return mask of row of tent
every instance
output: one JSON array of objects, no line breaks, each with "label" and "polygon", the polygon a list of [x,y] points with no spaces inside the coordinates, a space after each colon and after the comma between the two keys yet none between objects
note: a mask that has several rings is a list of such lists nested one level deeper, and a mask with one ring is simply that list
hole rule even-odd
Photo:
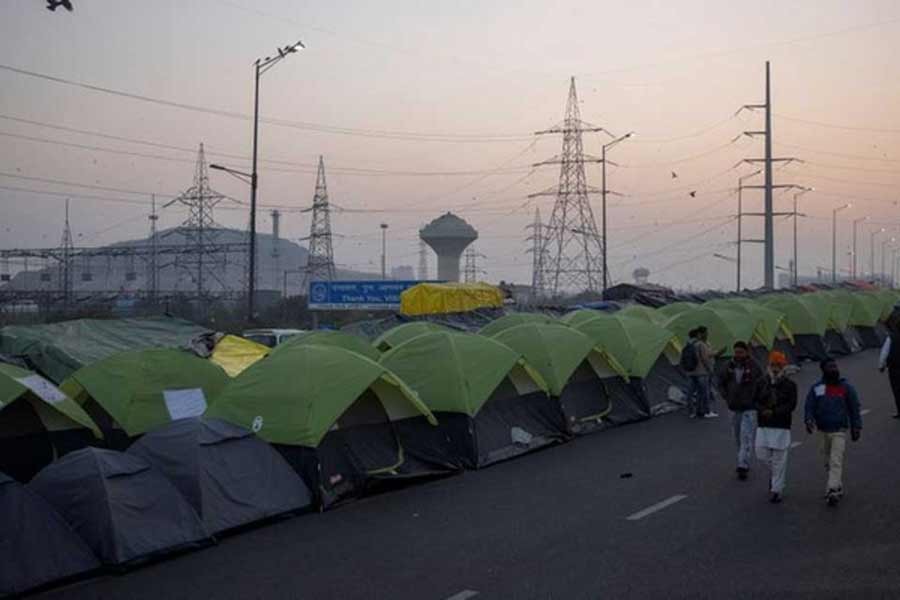
[{"label": "row of tent", "polygon": [[[490,322],[475,335],[426,321],[409,322],[389,330],[371,342],[343,332],[319,331],[296,337],[272,350],[229,335],[218,341],[208,360],[182,350],[159,348],[114,353],[74,371],[56,384],[39,373],[0,363],[0,473],[0,510],[3,534],[22,536],[0,560],[31,561],[8,580],[0,579],[0,593],[15,592],[88,569],[88,561],[60,570],[35,565],[67,563],[36,557],[51,538],[32,518],[10,519],[27,511],[53,511],[56,516],[43,522],[64,524],[70,538],[87,547],[96,564],[116,567],[206,543],[221,532],[286,513],[327,507],[392,481],[478,468],[606,427],[640,420],[682,406],[687,382],[676,365],[688,331],[702,324],[710,329],[713,348],[725,358],[735,340],[750,340],[762,351],[779,346],[800,359],[877,344],[883,334],[881,324],[898,298],[888,292],[853,294],[838,292],[713,301],[702,305],[679,303],[656,309],[634,305],[615,313],[579,309],[559,319],[539,313],[512,313]],[[135,512],[142,498],[148,499],[147,509]]]}]

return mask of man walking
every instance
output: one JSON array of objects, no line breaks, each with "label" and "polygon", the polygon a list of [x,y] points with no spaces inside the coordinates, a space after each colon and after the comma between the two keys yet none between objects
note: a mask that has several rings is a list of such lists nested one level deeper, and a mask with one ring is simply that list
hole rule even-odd
[{"label": "man walking", "polygon": [[894,419],[900,419],[900,305],[896,305],[887,321],[888,331],[888,336],[882,348],[879,361],[879,369],[882,373],[887,370],[896,408]]},{"label": "man walking", "polygon": [[749,475],[751,455],[755,442],[757,423],[756,399],[763,376],[760,366],[751,358],[748,344],[739,340],[733,347],[733,358],[719,376],[719,389],[733,415],[734,434],[737,447],[737,475],[740,480],[746,480]]},{"label": "man walking", "polygon": [[826,498],[829,505],[835,506],[843,496],[843,485],[842,480],[847,433],[849,428],[851,439],[855,442],[861,438],[862,424],[858,395],[854,387],[841,376],[837,363],[832,358],[821,362],[822,379],[811,388],[805,401],[805,419],[807,432],[811,434],[817,429],[822,433],[822,445],[827,475]]},{"label": "man walking", "polygon": [[691,384],[689,395],[689,410],[691,418],[715,418],[719,415],[711,410],[711,396],[710,383],[713,370],[713,359],[711,349],[707,342],[708,336],[708,330],[704,325],[689,332],[689,342],[682,352],[681,365],[688,376]]},{"label": "man walking", "polygon": [[789,378],[790,370],[786,356],[782,352],[774,351],[769,355],[768,370],[756,398],[756,405],[758,416],[758,427],[756,437],[756,451],[758,459],[770,469],[770,503],[781,503],[785,486],[789,452],[791,441],[792,414],[797,405],[797,384]]}]

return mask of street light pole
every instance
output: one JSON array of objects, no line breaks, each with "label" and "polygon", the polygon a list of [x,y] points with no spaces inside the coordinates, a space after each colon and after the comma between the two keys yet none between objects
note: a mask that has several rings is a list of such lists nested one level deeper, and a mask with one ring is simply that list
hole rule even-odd
[{"label": "street light pole", "polygon": [[879,280],[883,286],[886,279],[886,252],[888,243],[895,243],[897,238],[893,237],[888,240],[884,240],[882,243],[881,254],[881,267]]},{"label": "street light pole", "polygon": [[858,279],[858,249],[857,244],[858,228],[861,223],[870,219],[867,215],[866,217],[862,217],[853,221],[852,242],[852,275],[853,279]]},{"label": "street light pole", "polygon": [[618,138],[617,138],[606,144],[602,145],[602,153],[601,157],[602,171],[602,187],[601,191],[602,205],[602,238],[603,242],[602,255],[603,276],[602,287],[603,297],[605,297],[609,281],[608,272],[608,259],[607,196],[608,192],[607,185],[607,162],[606,158],[607,150],[617,144],[633,136],[635,132],[630,132]]},{"label": "street light pole", "polygon": [[386,232],[388,228],[388,224],[382,223],[380,226],[382,233],[382,241],[381,264],[381,272],[382,280],[386,280]]},{"label": "street light pole", "polygon": [[833,219],[832,254],[832,283],[837,284],[837,215],[841,211],[852,207],[852,204],[847,204],[842,206],[838,207],[833,210]]},{"label": "street light pole", "polygon": [[254,302],[256,283],[256,212],[257,204],[258,172],[257,168],[258,158],[259,99],[260,79],[264,73],[289,54],[297,52],[297,48],[306,48],[299,40],[295,44],[277,48],[277,56],[258,59],[254,62],[254,105],[252,151],[252,163],[250,181],[251,190],[250,201],[250,225],[248,301],[248,320],[252,321],[255,317]]},{"label": "street light pole", "polygon": [[798,257],[798,200],[801,195],[810,191],[813,191],[813,188],[804,188],[793,195],[793,278],[792,285],[797,288],[798,282],[798,272],[799,268]]},{"label": "street light pole", "polygon": [[874,280],[876,268],[875,265],[876,251],[875,238],[882,233],[883,233],[887,230],[884,227],[871,233],[870,264],[870,275]]}]

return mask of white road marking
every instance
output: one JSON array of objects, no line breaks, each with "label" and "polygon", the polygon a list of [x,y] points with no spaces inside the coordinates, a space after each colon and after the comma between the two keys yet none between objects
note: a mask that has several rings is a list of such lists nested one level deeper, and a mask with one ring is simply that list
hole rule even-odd
[{"label": "white road marking", "polygon": [[860,411],[860,414],[863,415],[869,414],[871,411],[871,409],[864,409]]},{"label": "white road marking", "polygon": [[798,441],[796,442],[792,442],[790,446],[791,448],[795,448],[801,446],[802,444],[803,443]]},{"label": "white road marking", "polygon": [[634,521],[639,520],[679,502],[687,498],[687,495],[676,495],[669,498],[631,515],[627,517],[627,520]]},{"label": "white road marking", "polygon": [[467,600],[476,596],[479,594],[477,591],[469,590],[464,590],[447,598],[446,600]]}]

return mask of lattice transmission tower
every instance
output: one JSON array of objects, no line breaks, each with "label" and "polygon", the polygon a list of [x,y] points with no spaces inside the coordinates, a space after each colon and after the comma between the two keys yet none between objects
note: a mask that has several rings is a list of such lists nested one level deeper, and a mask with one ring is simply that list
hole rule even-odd
[{"label": "lattice transmission tower", "polygon": [[418,280],[423,281],[428,280],[428,248],[424,241],[420,239],[419,241],[418,264]]},{"label": "lattice transmission tower", "polygon": [[204,145],[200,143],[192,187],[165,205],[181,204],[188,208],[188,216],[181,226],[166,235],[177,233],[182,236],[184,245],[192,248],[190,252],[176,258],[176,266],[186,271],[193,280],[198,296],[203,296],[210,291],[210,281],[215,282],[221,291],[227,291],[229,286],[225,277],[227,265],[227,253],[221,251],[219,240],[221,228],[214,220],[213,208],[226,197],[212,189],[209,184],[208,169],[205,157]]},{"label": "lattice transmission tower", "polygon": [[471,246],[465,250],[464,256],[465,260],[464,271],[464,283],[476,283],[481,275],[486,274],[484,269],[479,268],[478,263],[478,258],[486,258],[486,256],[477,252],[475,248]]},{"label": "lattice transmission tower", "polygon": [[564,121],[551,129],[537,132],[536,135],[562,134],[562,152],[558,155],[533,166],[561,165],[558,186],[531,195],[528,197],[551,196],[556,198],[549,223],[543,230],[541,238],[537,279],[544,294],[557,297],[564,292],[595,292],[601,290],[604,278],[602,257],[604,241],[599,234],[589,199],[589,194],[597,194],[601,191],[586,184],[585,163],[601,163],[602,159],[584,154],[582,137],[585,132],[609,132],[603,128],[592,125],[581,120],[574,77],[570,81],[569,93]]},{"label": "lattice transmission tower", "polygon": [[306,293],[310,282],[316,280],[332,281],[335,277],[335,268],[332,243],[332,234],[330,218],[330,210],[323,156],[319,157],[315,191],[312,206],[303,212],[312,212],[310,235],[302,240],[308,241],[308,256],[306,268],[304,270],[304,280],[301,294]]},{"label": "lattice transmission tower", "polygon": [[60,255],[59,286],[63,293],[64,302],[67,306],[72,299],[73,287],[73,240],[69,218],[69,199],[65,200],[65,217],[64,228],[60,246]]},{"label": "lattice transmission tower", "polygon": [[525,240],[532,243],[529,251],[532,255],[532,291],[531,295],[532,301],[545,296],[545,287],[543,279],[544,272],[543,267],[544,258],[543,254],[544,250],[543,239],[544,228],[542,222],[539,208],[536,208],[534,222],[525,228],[532,232]]}]

